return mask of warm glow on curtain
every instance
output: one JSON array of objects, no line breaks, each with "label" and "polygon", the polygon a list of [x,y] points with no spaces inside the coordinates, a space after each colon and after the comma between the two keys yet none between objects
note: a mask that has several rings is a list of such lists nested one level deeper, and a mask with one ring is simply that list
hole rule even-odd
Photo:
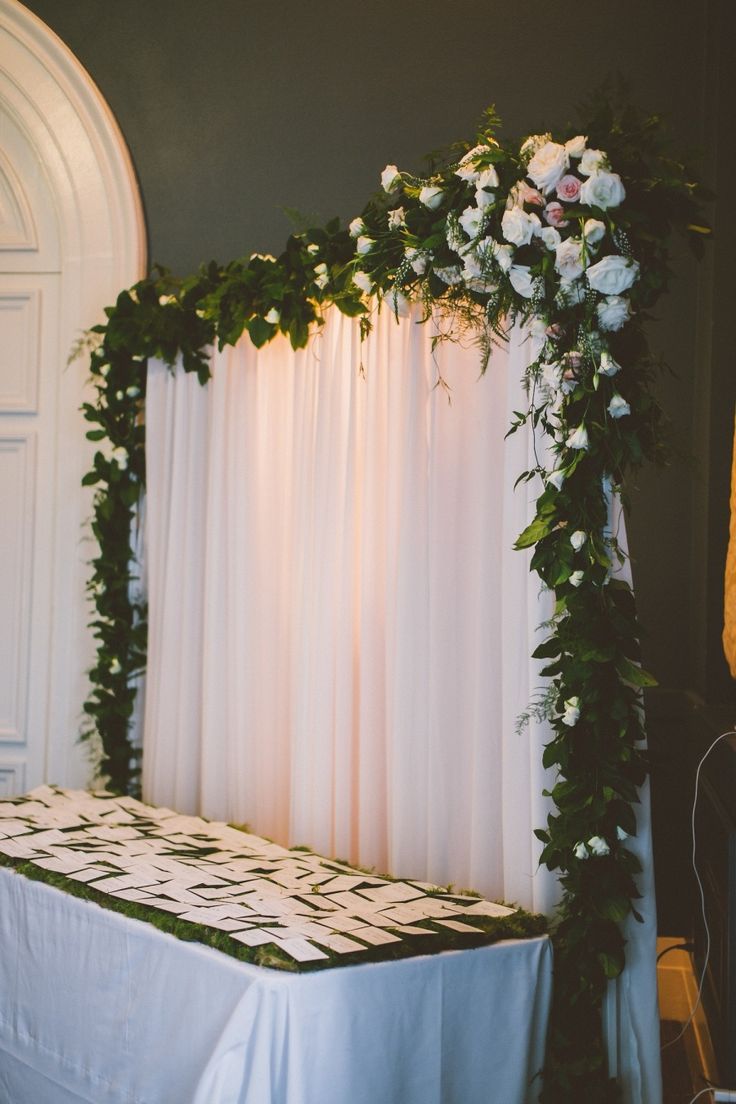
[{"label": "warm glow on curtain", "polygon": [[[535,465],[534,442],[522,432],[504,440],[513,412],[527,403],[520,380],[531,357],[530,340],[516,329],[479,380],[479,350],[446,343],[431,354],[431,327],[381,313],[367,343],[360,345],[358,324],[333,310],[308,349],[294,353],[283,339],[257,352],[247,340],[212,356],[213,379],[204,389],[193,376],[150,365],[147,398],[149,657],[145,716],[144,799],[218,819],[247,823],[259,834],[403,876],[449,883],[550,913],[556,898],[555,878],[537,865],[538,847],[532,833],[548,814],[541,758],[548,728],[534,721],[517,732],[517,719],[540,686],[538,663],[529,659],[550,603],[513,541],[531,517],[536,483],[512,486],[518,473]],[[647,789],[634,848],[642,855],[643,924],[627,923],[628,969],[610,991],[606,1010],[609,1051],[628,1104],[655,1104],[660,1099],[654,952],[656,934]]]}]

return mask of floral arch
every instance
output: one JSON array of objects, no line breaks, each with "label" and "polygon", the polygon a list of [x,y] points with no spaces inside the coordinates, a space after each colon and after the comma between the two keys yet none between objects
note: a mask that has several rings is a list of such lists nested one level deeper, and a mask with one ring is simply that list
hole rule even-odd
[{"label": "floral arch", "polygon": [[706,231],[698,215],[696,184],[662,151],[658,118],[643,119],[630,109],[616,114],[603,102],[584,123],[559,136],[533,135],[517,145],[499,142],[495,112],[487,112],[474,142],[457,145],[425,178],[385,167],[379,192],[346,230],[336,222],[292,236],[279,258],[255,254],[222,268],[213,263],[183,281],[162,270],[120,294],[104,326],[96,327],[90,364],[96,399],[83,407],[99,450],[84,483],[95,485],[94,533],[99,545],[90,586],[98,651],[85,713],[102,746],[101,770],[116,791],[136,790],[141,755],[128,739],[137,676],[146,664],[146,610],[133,589],[136,571],[130,532],[145,476],[143,408],[148,357],[157,357],[208,380],[207,347],[234,344],[246,330],[256,348],[282,333],[298,349],[330,305],[358,319],[365,334],[376,305],[399,316],[413,299],[446,319],[446,338],[470,333],[479,345],[483,366],[511,320],[528,325],[537,349],[527,376],[528,407],[519,411],[509,433],[526,426],[545,439],[548,461],[518,476],[539,486],[535,517],[515,546],[533,549],[531,566],[557,599],[547,638],[534,655],[545,660],[549,687],[543,702],[554,732],[543,761],[559,773],[551,794],[555,809],[537,835],[543,844],[542,862],[559,873],[563,896],[555,926],[556,962],[555,1003],[543,1092],[544,1102],[615,1100],[616,1086],[608,1079],[599,1013],[606,984],[625,968],[622,922],[636,910],[638,861],[626,841],[637,830],[634,807],[647,772],[640,693],[654,681],[639,665],[639,630],[631,587],[612,572],[625,556],[607,525],[610,494],[624,494],[627,475],[660,452],[660,408],[653,393],[654,361],[647,348],[643,324],[668,280],[666,240],[672,228],[685,229],[695,243]]}]

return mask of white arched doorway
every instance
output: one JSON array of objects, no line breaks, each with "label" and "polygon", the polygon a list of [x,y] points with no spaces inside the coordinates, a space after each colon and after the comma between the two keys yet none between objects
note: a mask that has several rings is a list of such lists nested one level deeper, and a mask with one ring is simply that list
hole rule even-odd
[{"label": "white arched doorway", "polygon": [[84,531],[91,501],[79,484],[91,454],[80,407],[85,397],[87,371],[84,356],[67,366],[68,353],[84,331],[103,317],[103,308],[146,271],[145,229],[141,202],[129,153],[112,113],[86,71],[54,32],[16,0],[0,0],[0,795],[15,793],[46,780],[77,786],[88,780],[89,769],[77,741],[86,689],[85,674],[94,654],[84,593],[86,565],[93,551]]}]

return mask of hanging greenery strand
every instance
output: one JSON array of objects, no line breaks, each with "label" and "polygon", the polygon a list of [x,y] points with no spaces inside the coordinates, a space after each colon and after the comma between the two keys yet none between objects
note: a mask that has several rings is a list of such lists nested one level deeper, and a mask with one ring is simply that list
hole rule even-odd
[{"label": "hanging greenery strand", "polygon": [[547,638],[533,654],[546,661],[544,706],[552,732],[543,763],[557,773],[548,825],[538,828],[542,863],[559,874],[563,893],[555,931],[555,993],[543,1093],[544,1104],[614,1101],[618,1090],[607,1074],[600,1014],[605,987],[625,966],[623,923],[636,910],[638,862],[626,841],[636,833],[635,805],[647,772],[640,694],[655,681],[640,667],[639,630],[631,588],[615,571],[625,558],[609,525],[611,495],[623,493],[628,474],[661,451],[661,412],[653,390],[654,364],[643,333],[649,312],[668,283],[667,239],[673,228],[684,230],[696,246],[707,231],[698,212],[698,190],[684,167],[663,154],[659,119],[594,104],[584,124],[560,136],[533,135],[518,146],[499,143],[496,112],[488,110],[473,146],[459,145],[420,179],[389,164],[381,175],[382,188],[346,231],[335,222],[291,236],[279,258],[255,254],[221,268],[213,263],[183,281],[161,269],[122,294],[93,333],[98,341],[90,360],[95,399],[83,407],[98,449],[85,483],[95,485],[93,530],[99,546],[89,586],[98,651],[85,710],[101,748],[100,770],[114,792],[138,792],[141,753],[128,738],[137,676],[145,666],[146,622],[133,547],[136,510],[145,481],[144,413],[146,361],[154,357],[209,379],[208,348],[235,344],[246,331],[256,348],[283,334],[295,349],[304,346],[330,306],[358,319],[365,335],[375,308],[405,315],[412,300],[424,304],[424,317],[442,315],[444,338],[474,336],[484,365],[512,323],[527,325],[535,354],[527,375],[528,407],[516,415],[510,433],[527,426],[538,436],[538,465],[518,478],[541,486],[534,518],[515,545],[532,551],[531,566],[556,600]]}]

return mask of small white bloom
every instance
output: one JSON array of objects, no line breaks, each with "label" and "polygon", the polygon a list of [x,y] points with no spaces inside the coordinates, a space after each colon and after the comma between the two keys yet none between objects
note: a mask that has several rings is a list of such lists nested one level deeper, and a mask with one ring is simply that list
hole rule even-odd
[{"label": "small white bloom", "polygon": [[607,842],[601,836],[595,836],[590,838],[587,843],[588,848],[593,856],[602,857],[606,856],[610,854],[610,848]]},{"label": "small white bloom", "polygon": [[366,227],[362,218],[356,217],[349,223],[349,233],[352,238],[357,238],[364,234]]},{"label": "small white bloom", "polygon": [[562,364],[552,362],[540,364],[542,381],[548,390],[553,391],[559,391],[561,383],[563,370]]},{"label": "small white bloom", "polygon": [[114,675],[119,674],[122,669],[120,662],[117,658],[113,658],[110,663],[109,668],[110,673]]},{"label": "small white bloom", "polygon": [[531,135],[527,137],[520,147],[520,153],[522,157],[531,157],[546,143],[550,141],[551,137],[549,133],[538,135]]},{"label": "small white bloom", "polygon": [[569,582],[572,586],[577,588],[582,584],[584,577],[584,572],[581,570],[576,570],[571,574],[569,578]]},{"label": "small white bloom", "polygon": [[503,272],[509,272],[512,266],[514,251],[513,247],[509,245],[498,244],[495,240],[488,238],[478,246],[478,249],[490,242],[490,251]]},{"label": "small white bloom", "polygon": [[445,283],[451,286],[460,284],[463,280],[462,272],[459,266],[448,266],[446,267],[434,267],[434,274]]},{"label": "small white bloom", "polygon": [[108,375],[111,369],[111,365],[108,363],[103,363],[99,368],[99,373],[103,378],[107,378]]},{"label": "small white bloom", "polygon": [[593,173],[604,170],[608,162],[606,153],[600,150],[594,149],[586,149],[582,154],[579,167],[579,171],[582,175],[589,176]]},{"label": "small white bloom", "polygon": [[572,281],[578,278],[584,271],[583,245],[581,239],[569,238],[557,245],[556,252],[555,267],[564,281]]},{"label": "small white bloom", "polygon": [[589,267],[586,274],[590,287],[604,295],[617,295],[631,287],[638,278],[639,266],[637,262],[618,255],[608,255]]},{"label": "small white bloom", "polygon": [[309,243],[306,248],[308,253],[312,256],[317,255],[320,251],[320,246],[315,243]]},{"label": "small white bloom", "polygon": [[139,303],[139,298],[137,290],[133,287],[128,293],[131,300],[135,303]]},{"label": "small white bloom", "polygon": [[385,192],[389,193],[394,190],[397,185],[400,181],[400,174],[396,165],[388,164],[381,173],[381,183]]},{"label": "small white bloom", "polygon": [[272,306],[266,314],[264,319],[267,323],[275,325],[279,323],[281,316],[281,312],[276,308]]},{"label": "small white bloom", "polygon": [[467,182],[473,182],[477,181],[480,175],[480,171],[477,166],[477,161],[480,155],[485,154],[489,147],[481,144],[468,151],[459,161],[455,174],[463,180]]},{"label": "small white bloom", "polygon": [[408,317],[410,313],[410,303],[404,294],[399,290],[395,288],[391,288],[384,293],[384,299],[393,314],[402,317]]},{"label": "small white bloom", "polygon": [[562,469],[555,469],[547,475],[547,482],[553,485],[558,491],[561,490],[566,478],[566,472]]},{"label": "small white bloom", "polygon": [[577,859],[581,860],[585,860],[589,858],[589,853],[585,843],[581,842],[575,846],[574,851],[574,855]]},{"label": "small white bloom", "polygon": [[564,713],[562,717],[562,722],[569,727],[573,727],[578,721],[580,717],[580,711],[581,701],[579,696],[574,696],[564,702]]},{"label": "small white bloom", "polygon": [[124,393],[121,389],[115,392],[115,397],[118,402],[122,401],[124,397]]},{"label": "small white bloom", "polygon": [[611,417],[617,419],[630,414],[631,410],[630,406],[626,400],[618,393],[614,393],[608,405],[608,411]]},{"label": "small white bloom", "polygon": [[541,229],[539,236],[548,250],[556,250],[561,242],[561,236],[558,230],[551,226],[546,226]]},{"label": "small white bloom", "polygon": [[561,279],[556,300],[563,306],[570,306],[579,304],[583,302],[585,298],[585,288],[582,280],[569,280]]},{"label": "small white bloom", "polygon": [[587,539],[587,534],[581,530],[577,530],[572,533],[570,537],[570,543],[575,551],[580,551]]},{"label": "small white bloom", "polygon": [[605,224],[600,220],[589,218],[584,225],[583,232],[587,245],[595,245],[605,236],[606,230]]},{"label": "small white bloom", "polygon": [[509,270],[508,274],[510,282],[519,295],[525,298],[532,298],[539,287],[540,283],[539,278],[531,278],[529,266],[512,265]]},{"label": "small white bloom", "polygon": [[479,207],[485,208],[495,202],[496,197],[493,190],[499,186],[499,180],[495,167],[489,166],[480,175],[476,183],[476,202]]},{"label": "small white bloom", "polygon": [[405,256],[415,273],[422,275],[426,272],[428,261],[427,255],[412,247],[405,249]]},{"label": "small white bloom", "polygon": [[425,206],[431,210],[435,210],[441,205],[444,194],[441,188],[433,186],[425,186],[421,188],[419,195],[419,201]]},{"label": "small white bloom", "polygon": [[250,254],[250,260],[258,259],[264,261],[275,262],[276,258],[270,254],[265,254],[258,252],[254,252]]},{"label": "small white bloom", "polygon": [[605,172],[594,172],[581,186],[579,198],[581,203],[590,206],[596,206],[603,209],[619,206],[624,199],[626,194],[622,181],[618,174]]},{"label": "small white bloom", "polygon": [[162,306],[170,305],[171,304],[176,303],[176,296],[172,295],[161,295],[159,298],[159,304]]},{"label": "small white bloom", "polygon": [[616,831],[616,836],[619,841],[623,841],[629,838],[629,833],[624,830],[621,826],[617,826]]},{"label": "small white bloom", "polygon": [[356,245],[357,253],[363,255],[369,252],[375,244],[375,240],[365,235],[362,235],[357,238]]},{"label": "small white bloom", "polygon": [[458,253],[463,254],[468,247],[468,243],[462,231],[457,218],[447,218],[446,223],[445,235],[448,246],[451,250]]},{"label": "small white bloom", "polygon": [[538,216],[528,214],[520,207],[513,207],[504,212],[501,224],[503,235],[506,241],[518,246],[528,244],[534,236],[537,229],[542,228]]},{"label": "small white bloom", "polygon": [[478,236],[483,220],[483,211],[477,207],[468,206],[459,217],[458,221],[463,230],[468,237],[472,239]]},{"label": "small white bloom", "polygon": [[600,355],[600,362],[598,370],[600,374],[611,377],[620,371],[621,367],[613,358],[607,350],[603,350]]},{"label": "small white bloom", "polygon": [[544,192],[550,192],[562,177],[569,164],[569,156],[565,146],[548,140],[535,152],[528,165],[527,173],[537,187]]},{"label": "small white bloom", "polygon": [[589,446],[588,434],[585,426],[581,424],[568,435],[567,442],[568,447],[577,450],[586,450]]},{"label": "small white bloom", "polygon": [[388,212],[387,218],[389,230],[397,230],[404,226],[405,226],[405,209],[401,206]]},{"label": "small white bloom", "polygon": [[352,275],[353,282],[363,293],[368,294],[370,293],[373,287],[373,282],[366,272],[361,271],[357,271]]},{"label": "small white bloom", "polygon": [[326,263],[320,263],[314,268],[315,277],[314,281],[318,288],[323,289],[326,287],[329,282],[329,275]]},{"label": "small white bloom", "polygon": [[126,449],[122,446],[117,446],[112,451],[109,458],[115,463],[120,470],[125,470],[128,466],[128,454]]},{"label": "small white bloom", "polygon": [[596,310],[600,328],[604,331],[617,331],[627,322],[630,316],[630,306],[629,301],[626,297],[618,296],[609,296],[602,302],[598,303]]},{"label": "small white bloom", "polygon": [[587,136],[579,135],[565,142],[565,148],[570,158],[578,159],[582,157],[586,148]]}]

